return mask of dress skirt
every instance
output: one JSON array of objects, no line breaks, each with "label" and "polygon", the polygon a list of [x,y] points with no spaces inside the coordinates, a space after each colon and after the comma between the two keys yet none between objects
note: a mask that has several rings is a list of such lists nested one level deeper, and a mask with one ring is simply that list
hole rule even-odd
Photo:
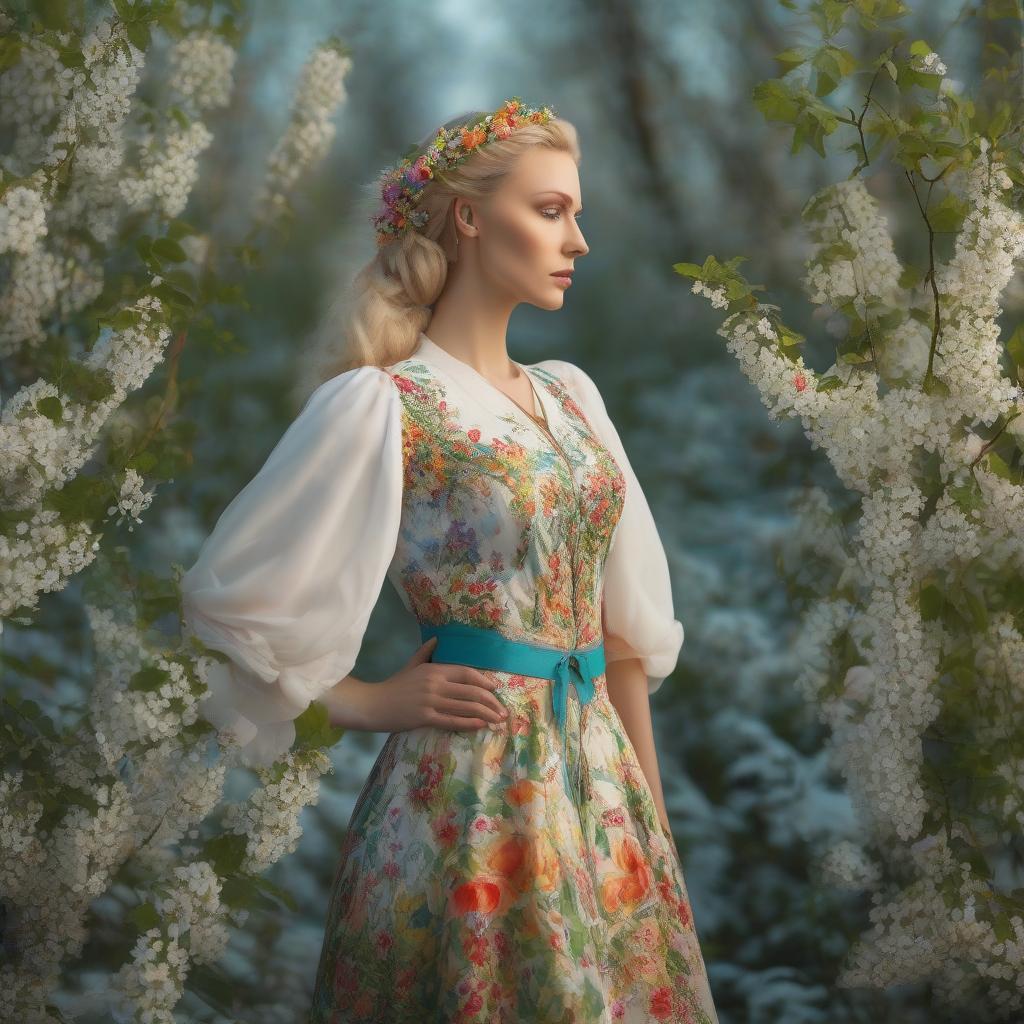
[{"label": "dress skirt", "polygon": [[583,706],[569,697],[567,732],[569,774],[585,773],[584,795],[577,800],[564,782],[562,742],[551,704],[551,680],[485,669],[498,683],[495,695],[510,711],[504,722],[465,731],[424,727],[390,733],[357,800],[344,839],[330,897],[308,1024],[441,1024],[473,1022],[484,1024],[718,1024],[678,853],[659,821],[654,798],[601,675],[594,676],[595,696]]}]

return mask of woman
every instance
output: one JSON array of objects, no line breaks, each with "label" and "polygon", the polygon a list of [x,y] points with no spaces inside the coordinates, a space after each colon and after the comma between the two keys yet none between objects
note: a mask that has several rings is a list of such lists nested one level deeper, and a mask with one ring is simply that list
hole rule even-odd
[{"label": "woman", "polygon": [[[182,584],[187,625],[201,640],[231,657],[211,674],[207,718],[238,736],[249,759],[267,763],[291,745],[294,719],[314,698],[326,704],[333,724],[390,733],[354,808],[332,890],[310,1024],[353,1022],[717,1022],[678,856],[671,838],[654,753],[648,698],[675,666],[684,631],[674,616],[667,561],[647,502],[593,380],[577,366],[556,358],[523,367],[507,356],[505,334],[510,311],[520,302],[560,309],[575,261],[589,250],[579,228],[578,142],[573,125],[512,98],[491,114],[454,119],[382,176],[376,258],[358,276],[347,361],[317,388],[258,474],[226,509]],[[417,620],[424,643],[394,677],[372,685],[348,675],[386,576]]]}]

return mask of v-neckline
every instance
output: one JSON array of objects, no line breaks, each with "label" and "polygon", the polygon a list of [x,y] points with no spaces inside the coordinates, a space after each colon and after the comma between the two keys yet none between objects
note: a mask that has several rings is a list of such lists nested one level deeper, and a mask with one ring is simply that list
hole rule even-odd
[{"label": "v-neckline", "polygon": [[439,359],[444,366],[453,370],[456,374],[461,372],[500,395],[525,416],[540,430],[553,437],[550,426],[550,410],[540,388],[529,367],[512,360],[519,369],[526,374],[531,384],[537,404],[540,408],[542,416],[538,417],[528,412],[520,403],[490,381],[469,364],[453,355],[431,340],[424,332],[420,332],[416,355],[425,349]]}]

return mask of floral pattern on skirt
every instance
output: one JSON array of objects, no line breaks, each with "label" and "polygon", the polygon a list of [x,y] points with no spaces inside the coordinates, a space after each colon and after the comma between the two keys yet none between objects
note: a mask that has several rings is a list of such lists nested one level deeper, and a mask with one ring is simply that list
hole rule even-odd
[{"label": "floral pattern on skirt", "polygon": [[639,1024],[643,1022],[717,1024],[679,857],[659,821],[653,796],[601,675],[595,677],[596,696],[582,708],[583,751],[579,747],[580,706],[571,690],[567,727],[570,777],[582,753],[590,785],[579,811],[563,783],[561,737],[552,714],[550,680],[487,670],[499,683],[496,695],[511,712],[505,722],[467,731],[424,727],[389,734],[353,810],[332,888],[309,1024],[397,1024],[401,1022],[485,1022],[489,1024]]}]

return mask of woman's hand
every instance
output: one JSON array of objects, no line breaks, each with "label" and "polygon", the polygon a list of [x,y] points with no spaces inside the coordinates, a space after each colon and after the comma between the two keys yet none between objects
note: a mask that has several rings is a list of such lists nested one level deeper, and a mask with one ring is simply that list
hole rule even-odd
[{"label": "woman's hand", "polygon": [[436,637],[432,637],[417,649],[404,667],[386,680],[369,686],[368,728],[373,731],[393,732],[429,726],[441,729],[470,730],[507,719],[508,711],[494,693],[499,683],[477,669],[466,665],[429,662],[429,658],[436,644]]}]

